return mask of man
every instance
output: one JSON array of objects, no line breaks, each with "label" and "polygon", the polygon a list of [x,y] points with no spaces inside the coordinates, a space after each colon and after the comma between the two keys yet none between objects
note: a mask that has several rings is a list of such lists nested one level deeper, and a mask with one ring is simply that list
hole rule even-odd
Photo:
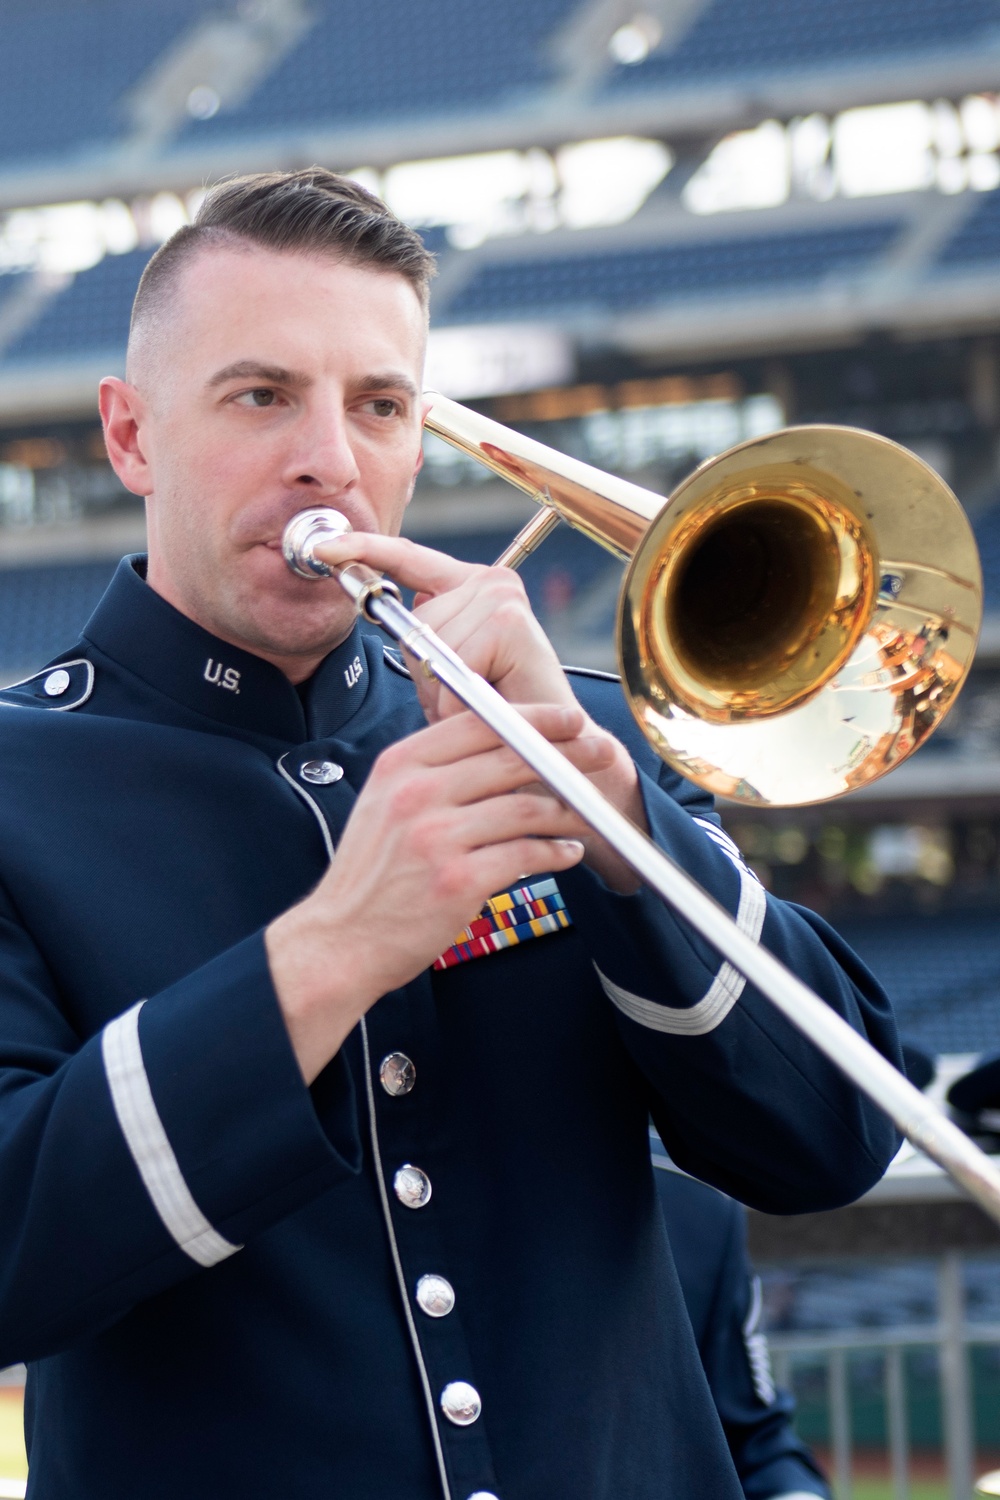
[{"label": "man", "polygon": [[[566,1500],[738,1499],[739,1488],[685,1318],[651,1181],[648,1112],[678,1164],[770,1211],[818,1209],[855,1197],[881,1174],[896,1145],[890,1125],[558,803],[484,728],[422,677],[415,683],[352,618],[337,583],[295,579],[279,555],[284,525],[304,507],[334,504],[358,529],[334,554],[361,558],[417,589],[420,612],[601,787],[857,1027],[895,1055],[889,1008],[864,969],[819,920],[766,898],[718,827],[707,799],[664,767],[639,737],[613,683],[564,676],[511,574],[459,564],[396,536],[420,461],[421,383],[429,261],[418,238],[361,188],[319,170],[228,183],[150,263],[136,299],[125,380],[105,380],[101,398],[109,456],[124,484],[148,502],[149,559],[126,559],[78,643],[0,708],[0,1033],[1,1355],[30,1361],[27,1425],[34,1500],[158,1500],[335,1495],[346,1500]],[[456,939],[473,923],[498,932],[487,958]]]},{"label": "man", "polygon": [[746,1249],[745,1215],[738,1204],[686,1175],[661,1167],[655,1177],[674,1259],[702,1363],[746,1500],[831,1500],[831,1492],[805,1444],[796,1436],[792,1424],[794,1404],[790,1395],[774,1384],[766,1338],[761,1329],[761,1292],[759,1280],[751,1275]]}]

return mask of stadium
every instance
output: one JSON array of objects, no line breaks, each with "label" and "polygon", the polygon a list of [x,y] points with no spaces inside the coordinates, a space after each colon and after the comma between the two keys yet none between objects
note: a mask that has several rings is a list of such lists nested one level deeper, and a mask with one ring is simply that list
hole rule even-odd
[{"label": "stadium", "polygon": [[[759,0],[752,8],[725,0],[376,0],[362,8],[337,0],[39,0],[4,6],[0,98],[0,681],[26,679],[77,637],[123,555],[144,549],[143,510],[109,467],[95,403],[99,378],[123,372],[131,300],[149,255],[195,213],[209,185],[236,174],[322,165],[353,177],[383,198],[437,256],[426,384],[546,444],[665,495],[699,463],[742,441],[794,424],[835,423],[872,430],[913,450],[953,488],[972,522],[984,569],[985,620],[970,680],[943,729],[893,776],[831,804],[769,812],[723,806],[724,823],[766,888],[831,920],[888,988],[906,1042],[937,1060],[936,1096],[1000,1043],[1000,10],[994,0]],[[902,1159],[862,1206],[784,1223],[752,1215],[751,1246],[763,1277],[778,1374],[798,1395],[800,1428],[832,1469],[838,1500],[969,1500],[974,1474],[1000,1465],[1000,1233],[922,1156]],[[564,525],[527,560],[522,573],[536,613],[566,663],[615,671],[614,621],[622,564]],[[405,534],[468,561],[492,561],[534,511],[528,499],[430,435]],[[25,1494],[18,1368],[0,1393],[0,1494]]]}]

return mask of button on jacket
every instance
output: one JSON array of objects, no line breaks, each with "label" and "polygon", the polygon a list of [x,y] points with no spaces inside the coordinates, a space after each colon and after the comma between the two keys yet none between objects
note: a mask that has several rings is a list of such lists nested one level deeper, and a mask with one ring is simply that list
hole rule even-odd
[{"label": "button on jacket", "polygon": [[766,1339],[760,1328],[760,1284],[752,1275],[747,1257],[745,1218],[741,1205],[685,1175],[657,1169],[655,1178],[684,1298],[701,1358],[746,1500],[775,1500],[779,1497],[809,1495],[831,1500],[831,1493],[805,1444],[796,1435],[792,1426],[793,1402],[789,1394],[774,1385]]},{"label": "button on jacket", "polygon": [[[207,634],[148,589],[135,559],[124,561],[79,643],[32,680],[0,695],[0,1362],[29,1361],[27,1423],[33,1500],[271,1500],[274,1495],[372,1500],[557,1500],[738,1500],[740,1492],[685,1314],[658,1207],[647,1145],[649,1113],[676,1163],[772,1213],[826,1208],[856,1197],[881,1175],[896,1145],[893,1128],[708,947],[648,893],[617,897],[584,868],[557,877],[570,924],[469,960],[428,971],[381,999],[309,1090],[302,1083],[268,973],[262,929],[320,879],[375,756],[423,721],[412,685],[374,637],[356,630],[298,690],[274,667]],[[855,957],[819,919],[766,896],[719,827],[707,799],[659,763],[636,732],[615,683],[579,675],[573,683],[589,711],[627,742],[638,763],[651,831],[739,920],[893,1058],[896,1042],[885,998]],[[405,915],[387,907],[386,931]]]}]

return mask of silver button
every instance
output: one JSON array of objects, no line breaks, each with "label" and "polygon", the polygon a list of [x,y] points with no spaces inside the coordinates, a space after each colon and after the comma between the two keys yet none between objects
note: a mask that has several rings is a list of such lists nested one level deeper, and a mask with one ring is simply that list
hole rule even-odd
[{"label": "silver button", "polygon": [[401,1203],[411,1209],[423,1208],[430,1200],[432,1195],[432,1186],[429,1178],[423,1170],[411,1164],[404,1164],[395,1174],[393,1181],[394,1192]]},{"label": "silver button", "polygon": [[423,1312],[433,1318],[441,1318],[451,1313],[455,1305],[456,1298],[454,1289],[446,1278],[435,1274],[424,1274],[419,1279],[416,1286],[416,1299]]},{"label": "silver button", "polygon": [[478,1391],[470,1383],[463,1381],[449,1382],[441,1393],[440,1402],[441,1409],[448,1420],[458,1426],[468,1426],[475,1422],[481,1414],[482,1404]]},{"label": "silver button", "polygon": [[468,1497],[468,1500],[498,1500],[498,1497],[492,1492],[487,1492],[477,1491]]},{"label": "silver button", "polygon": [[64,669],[56,669],[46,677],[43,685],[44,691],[49,697],[58,697],[65,693],[71,685],[70,673]]},{"label": "silver button", "polygon": [[324,786],[333,784],[342,779],[344,772],[343,768],[335,762],[324,760],[311,760],[304,763],[300,770],[301,779],[309,783]]},{"label": "silver button", "polygon": [[407,1094],[414,1088],[416,1073],[415,1066],[410,1058],[399,1052],[393,1052],[386,1056],[380,1064],[379,1077],[383,1088],[391,1097],[399,1097]]}]

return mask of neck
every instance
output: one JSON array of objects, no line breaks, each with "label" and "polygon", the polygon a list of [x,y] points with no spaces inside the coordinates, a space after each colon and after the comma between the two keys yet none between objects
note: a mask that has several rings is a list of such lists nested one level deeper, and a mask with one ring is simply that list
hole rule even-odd
[{"label": "neck", "polygon": [[310,678],[326,657],[347,639],[354,627],[353,618],[334,639],[324,640],[321,645],[302,651],[283,651],[260,641],[244,639],[237,631],[228,630],[225,626],[198,607],[197,603],[187,598],[182,598],[171,585],[169,577],[163,577],[150,556],[147,568],[146,583],[178,611],[217,639],[255,656],[275,667],[295,686]]}]

